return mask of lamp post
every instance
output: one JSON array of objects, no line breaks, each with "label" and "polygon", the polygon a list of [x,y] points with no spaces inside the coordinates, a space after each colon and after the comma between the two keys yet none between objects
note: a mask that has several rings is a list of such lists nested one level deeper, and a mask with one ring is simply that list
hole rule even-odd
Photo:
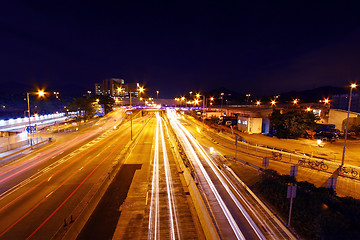
[{"label": "lamp post", "polygon": [[223,104],[224,93],[222,93],[220,94],[221,100],[221,116],[223,112],[222,108]]},{"label": "lamp post", "polygon": [[157,99],[158,101],[158,96],[159,92],[157,89],[156,93],[157,95]]},{"label": "lamp post", "polygon": [[202,127],[203,132],[204,130],[204,125],[205,111],[205,98],[206,100],[205,95],[203,95],[203,112]]},{"label": "lamp post", "polygon": [[[32,147],[32,137],[31,132],[32,134],[31,125],[31,118],[30,120],[31,115],[30,110],[29,95],[33,93],[31,92],[27,92],[27,97],[28,113],[29,124],[30,140],[30,144]],[[45,95],[45,94],[43,90],[40,90],[36,93],[34,93],[41,97]]]},{"label": "lamp post", "polygon": [[133,140],[132,135],[132,111],[131,107],[132,105],[131,90],[129,91],[130,97],[130,109],[131,115],[130,113],[131,117],[130,115],[131,121],[131,142]]},{"label": "lamp post", "polygon": [[344,144],[342,158],[341,168],[344,164],[345,157],[346,143],[348,131],[349,120],[349,116],[351,105],[352,94],[352,90],[358,86],[354,83],[350,85],[350,91],[349,100],[347,116],[346,126],[345,133]]}]

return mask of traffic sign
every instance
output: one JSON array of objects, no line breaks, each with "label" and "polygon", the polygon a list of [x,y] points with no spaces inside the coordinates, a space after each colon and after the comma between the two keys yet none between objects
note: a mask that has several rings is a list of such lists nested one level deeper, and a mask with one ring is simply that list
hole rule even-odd
[{"label": "traffic sign", "polygon": [[327,184],[327,188],[335,190],[336,189],[337,177],[329,177],[328,180]]},{"label": "traffic sign", "polygon": [[296,177],[298,174],[298,166],[296,165],[292,165],[294,166],[291,166],[290,172],[290,176]]},{"label": "traffic sign", "polygon": [[26,129],[27,132],[30,133],[36,133],[37,131],[37,130],[36,126],[27,126]]},{"label": "traffic sign", "polygon": [[289,186],[288,184],[287,194],[287,198],[295,198],[296,196],[296,188],[297,188],[296,184],[290,184]]}]

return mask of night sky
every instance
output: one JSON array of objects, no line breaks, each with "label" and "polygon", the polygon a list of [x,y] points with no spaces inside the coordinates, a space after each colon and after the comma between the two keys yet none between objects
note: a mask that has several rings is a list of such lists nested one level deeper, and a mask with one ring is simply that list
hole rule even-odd
[{"label": "night sky", "polygon": [[358,81],[360,76],[360,4],[328,1],[308,1],[289,1],[280,3],[275,1],[236,1],[96,1],[13,1],[3,2],[0,11],[0,83],[9,85],[9,82],[17,86],[25,83],[29,85],[37,84],[67,92],[77,91],[81,94],[93,89],[94,84],[110,77],[123,78],[127,82],[143,82],[151,95],[160,90],[159,98],[172,97],[186,92],[200,90],[205,91],[223,87],[242,93],[251,93],[255,95],[266,95],[295,90],[303,90],[328,85],[343,87],[353,81]]}]

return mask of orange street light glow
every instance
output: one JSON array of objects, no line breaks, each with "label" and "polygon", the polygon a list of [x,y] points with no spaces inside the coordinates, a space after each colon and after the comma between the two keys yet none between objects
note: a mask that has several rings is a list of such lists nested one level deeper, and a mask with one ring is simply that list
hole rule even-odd
[{"label": "orange street light glow", "polygon": [[38,90],[37,94],[39,95],[37,96],[43,97],[45,94],[44,90]]}]

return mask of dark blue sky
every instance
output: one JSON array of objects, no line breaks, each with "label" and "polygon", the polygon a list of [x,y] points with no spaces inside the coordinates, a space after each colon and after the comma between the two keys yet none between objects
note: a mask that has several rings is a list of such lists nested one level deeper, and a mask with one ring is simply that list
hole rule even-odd
[{"label": "dark blue sky", "polygon": [[94,83],[110,77],[124,78],[126,82],[144,82],[151,93],[160,90],[160,97],[170,97],[193,90],[207,90],[223,87],[242,93],[264,94],[268,95],[286,91],[308,89],[326,85],[343,86],[360,78],[360,5],[343,1],[318,3],[298,1],[290,1],[283,3],[272,1],[240,1],[235,1],[99,1],[95,3],[91,1],[10,1],[0,7],[0,82],[27,83],[47,84],[48,88],[66,91],[80,91],[93,90]]}]

